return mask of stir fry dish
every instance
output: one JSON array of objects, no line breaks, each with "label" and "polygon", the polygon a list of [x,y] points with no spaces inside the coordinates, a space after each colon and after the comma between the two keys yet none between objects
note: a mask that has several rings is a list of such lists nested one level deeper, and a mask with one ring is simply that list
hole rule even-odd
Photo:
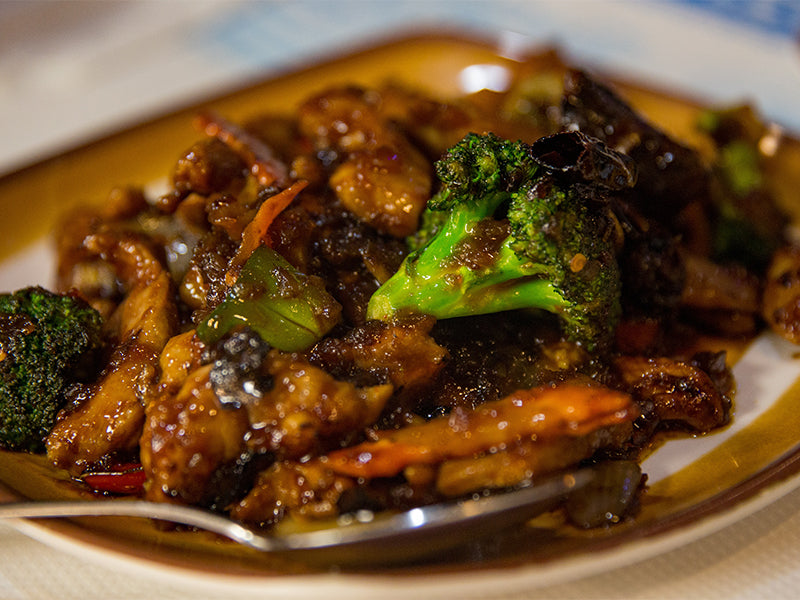
[{"label": "stir fry dish", "polygon": [[614,85],[548,54],[519,65],[510,89],[443,99],[393,82],[370,89],[348,84],[321,89],[288,114],[260,114],[238,123],[210,111],[196,116],[197,142],[176,159],[163,186],[119,186],[103,204],[70,211],[56,230],[57,280],[50,291],[36,286],[0,294],[0,448],[46,455],[49,462],[98,495],[127,495],[206,508],[250,525],[269,528],[283,521],[319,521],[359,511],[388,511],[512,489],[578,466],[595,465],[607,488],[602,502],[568,501],[559,509],[576,527],[601,527],[636,517],[637,499],[648,487],[639,463],[666,434],[696,436],[723,427],[731,420],[735,388],[729,356],[704,340],[750,340],[768,327],[793,342],[800,341],[800,248],[791,244],[788,218],[768,176],[777,134],[747,105],[704,110],[696,125],[702,148],[676,138],[632,106]]}]

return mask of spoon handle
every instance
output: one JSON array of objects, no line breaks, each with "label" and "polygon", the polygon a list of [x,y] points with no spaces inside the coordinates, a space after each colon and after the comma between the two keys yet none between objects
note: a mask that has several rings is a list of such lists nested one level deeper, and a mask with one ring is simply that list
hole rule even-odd
[{"label": "spoon handle", "polygon": [[514,491],[419,507],[402,512],[385,514],[362,511],[341,517],[336,524],[309,531],[276,535],[264,535],[223,516],[197,508],[182,505],[125,499],[117,500],[29,501],[0,504],[0,519],[23,519],[117,516],[149,518],[191,526],[217,534],[240,544],[265,552],[372,549],[401,543],[408,553],[413,553],[416,545],[423,551],[430,540],[435,539],[437,544],[454,546],[523,522],[539,513],[552,509],[567,494],[588,484],[595,477],[590,469],[581,470],[544,479]]}]

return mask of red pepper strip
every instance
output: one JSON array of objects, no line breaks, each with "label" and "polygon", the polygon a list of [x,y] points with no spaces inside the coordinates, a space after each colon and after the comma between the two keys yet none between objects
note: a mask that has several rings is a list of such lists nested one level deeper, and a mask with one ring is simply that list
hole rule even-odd
[{"label": "red pepper strip", "polygon": [[227,145],[243,159],[250,167],[251,172],[256,178],[259,184],[266,187],[276,183],[281,186],[287,182],[288,174],[286,166],[278,159],[274,155],[269,146],[240,127],[218,115],[210,112],[200,113],[196,119],[196,126],[210,136],[215,137]]},{"label": "red pepper strip", "polygon": [[300,180],[277,194],[269,198],[262,203],[253,219],[245,228],[242,234],[242,241],[236,254],[231,260],[226,277],[226,283],[229,287],[235,282],[241,268],[256,248],[260,246],[262,242],[270,246],[267,236],[267,232],[274,219],[289,205],[299,192],[308,185],[308,181]]},{"label": "red pepper strip", "polygon": [[92,473],[82,476],[81,480],[94,490],[98,492],[118,494],[138,494],[144,491],[144,486],[146,475],[140,465],[133,465],[130,469],[111,472]]}]

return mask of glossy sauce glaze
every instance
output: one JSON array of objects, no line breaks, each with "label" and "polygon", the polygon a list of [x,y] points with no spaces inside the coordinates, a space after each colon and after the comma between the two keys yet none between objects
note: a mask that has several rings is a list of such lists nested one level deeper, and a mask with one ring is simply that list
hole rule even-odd
[{"label": "glossy sauce glaze", "polygon": [[[453,563],[480,558],[484,564],[506,564],[572,553],[586,536],[599,540],[623,540],[630,530],[644,531],[689,506],[707,501],[714,493],[739,486],[795,446],[791,421],[786,420],[786,410],[797,398],[793,388],[751,424],[697,461],[653,485],[641,498],[641,509],[636,518],[622,526],[583,532],[551,515],[530,530],[499,539],[492,546],[471,548]],[[86,163],[87,158],[103,154],[113,164],[115,152],[123,153],[137,143],[147,147],[165,133],[185,127],[185,112],[143,126],[66,156],[5,178],[0,184],[8,191],[11,205],[16,193],[30,193],[32,181],[58,180],[56,193],[43,193],[41,228],[51,222],[56,203],[76,204],[95,194],[85,185],[71,185],[70,178],[79,177],[82,184],[91,180],[98,190],[99,199],[107,188],[107,182],[64,168],[73,163]],[[696,104],[618,81],[619,88],[637,109],[674,134],[710,153],[705,138],[698,136],[693,126],[701,109]],[[320,69],[312,70],[251,90],[247,90],[217,102],[214,107],[226,115],[256,114],[251,108],[259,97],[279,103],[306,96],[315,89],[309,82]],[[386,75],[379,66],[381,53],[392,57],[402,48],[405,63],[399,70],[412,80],[418,68],[435,71],[443,67],[422,62],[424,44],[415,43],[410,51],[404,44],[390,45],[371,54],[353,57],[323,69],[331,79],[358,66],[359,77],[379,84]],[[54,485],[47,468],[42,468],[32,477],[20,475],[28,463],[39,464],[38,458],[2,454],[9,467],[2,479],[8,487],[26,497],[46,497],[63,493],[62,483]],[[515,70],[517,66],[495,57],[490,49],[456,40],[427,40],[428,51],[436,48],[444,66],[445,58],[466,64],[479,60],[502,64]],[[172,539],[143,522],[124,537],[128,541],[112,545],[137,547],[155,539]],[[111,169],[114,184],[139,177],[149,169],[143,180],[152,181],[164,162],[129,170],[129,161],[124,161],[121,172]],[[793,141],[780,142],[771,168],[778,169],[795,163],[798,149]],[[777,198],[784,209],[792,206],[787,190],[791,189],[790,177],[779,177]],[[201,536],[181,535],[176,548],[186,543],[201,554],[208,550]],[[452,93],[452,77],[438,79],[443,94]],[[740,354],[741,341],[720,344],[730,348],[732,359]],[[753,436],[769,437],[770,444],[751,444]],[[10,244],[20,244],[28,238],[15,234],[10,237]],[[264,568],[263,558],[253,559],[257,569]],[[386,226],[391,230],[401,225],[392,219]],[[545,63],[551,58],[535,59],[530,64]],[[225,548],[234,557],[243,551]],[[433,413],[442,408],[435,403],[431,403]],[[512,549],[522,558],[510,559]],[[103,539],[105,527],[99,527],[99,537]],[[292,90],[291,94],[281,97],[284,89]],[[281,572],[287,565],[272,566]],[[735,459],[737,469],[728,468]],[[375,382],[363,382],[365,389]],[[415,67],[414,56],[421,62]],[[15,222],[13,212],[8,222]]]}]

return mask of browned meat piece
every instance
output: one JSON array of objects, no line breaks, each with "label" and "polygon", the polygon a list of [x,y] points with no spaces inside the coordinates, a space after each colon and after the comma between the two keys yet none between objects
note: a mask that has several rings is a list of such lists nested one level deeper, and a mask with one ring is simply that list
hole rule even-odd
[{"label": "browned meat piece", "polygon": [[98,382],[86,388],[76,398],[77,408],[64,408],[46,441],[47,455],[53,464],[68,471],[74,475],[79,475],[110,452],[134,449],[138,441],[144,419],[144,404],[146,395],[156,379],[155,369],[156,353],[140,345],[132,344],[120,347],[106,367]]},{"label": "browned meat piece", "polygon": [[399,237],[405,237],[415,231],[419,217],[430,195],[432,182],[430,164],[425,158],[380,111],[379,99],[376,94],[353,88],[340,88],[327,91],[305,102],[300,109],[299,126],[302,133],[309,137],[317,150],[331,152],[336,158],[336,166],[329,180],[329,185],[346,208],[380,231]]},{"label": "browned meat piece", "polygon": [[431,317],[409,317],[389,323],[378,321],[371,321],[350,331],[344,338],[327,338],[318,343],[311,351],[311,361],[328,371],[348,378],[390,382],[397,388],[414,388],[430,383],[440,370],[447,356],[447,351],[437,344],[429,334],[435,322]]},{"label": "browned meat piece", "polygon": [[202,363],[204,345],[195,334],[193,329],[173,337],[168,340],[159,357],[160,376],[158,383],[159,393],[166,390],[177,392],[186,380],[191,372],[198,368]]},{"label": "browned meat piece", "polygon": [[681,301],[684,306],[703,309],[737,310],[755,314],[759,309],[759,288],[757,278],[740,266],[722,266],[697,255],[685,254],[686,279]]},{"label": "browned meat piece", "polygon": [[182,198],[192,192],[207,196],[214,192],[222,192],[228,189],[232,182],[239,180],[240,186],[247,172],[247,167],[242,159],[226,144],[215,138],[208,138],[196,143],[179,158],[171,175],[172,185]]},{"label": "browned meat piece", "polygon": [[228,289],[226,282],[226,276],[230,259],[234,256],[237,246],[224,232],[215,228],[200,239],[193,252],[187,271],[179,286],[180,298],[187,307],[199,314],[205,315],[212,310],[225,299]]},{"label": "browned meat piece", "polygon": [[688,253],[684,255],[685,275],[684,286],[680,301],[681,307],[694,317],[695,322],[711,330],[727,335],[752,335],[758,330],[761,292],[758,278],[739,265],[719,265],[703,257]]},{"label": "browned meat piece", "polygon": [[209,223],[225,230],[233,241],[239,241],[242,233],[266,198],[274,195],[283,187],[289,184],[288,167],[274,155],[270,146],[259,137],[217,115],[205,113],[198,116],[196,124],[210,136],[192,146],[178,161],[171,176],[173,187],[171,191],[159,199],[156,205],[162,212],[173,213],[194,197],[198,201],[205,226]]},{"label": "browned meat piece", "polygon": [[[163,268],[157,258],[157,249],[143,235],[130,231],[122,231],[117,221],[107,221],[103,210],[83,209],[70,215],[68,223],[59,227],[56,242],[57,257],[58,261],[56,279],[58,290],[76,289],[106,317],[124,293],[123,287],[126,283],[134,286],[138,278],[153,276]],[[117,262],[109,262],[110,257]]]},{"label": "browned meat piece", "polygon": [[427,171],[427,163],[407,149],[404,153],[393,148],[383,146],[372,152],[351,153],[349,159],[337,168],[328,181],[342,203],[352,212],[380,231],[399,237],[408,236],[416,230],[419,217],[430,195],[431,183],[430,178],[420,178],[417,173]]},{"label": "browned meat piece", "polygon": [[146,422],[140,444],[140,457],[147,477],[146,497],[154,501],[177,501],[192,504],[203,503],[215,491],[207,489],[209,481],[218,468],[236,459],[245,451],[245,436],[249,427],[246,412],[242,409],[223,407],[209,382],[210,364],[192,372],[177,392],[167,388],[148,403],[146,411]]},{"label": "browned meat piece", "polygon": [[260,186],[268,187],[274,184],[281,187],[287,184],[287,166],[275,156],[271,148],[262,140],[236,124],[230,122],[219,115],[210,113],[202,113],[197,118],[198,127],[204,130],[206,134],[213,136],[225,143],[245,163]]},{"label": "browned meat piece", "polygon": [[209,383],[209,367],[201,367],[204,347],[192,330],[169,339],[159,359],[161,374],[157,391],[145,407],[146,419],[140,443],[140,457],[146,477],[146,496],[153,501],[176,501],[206,505],[221,492],[222,497],[230,490],[211,489],[211,479],[224,467],[239,457],[244,451],[244,436],[249,427],[245,412],[233,407],[223,407]]},{"label": "browned meat piece", "polygon": [[238,243],[246,226],[250,223],[258,208],[258,197],[253,190],[241,190],[238,194],[230,193],[215,194],[208,198],[206,203],[208,223],[225,232],[231,241]]},{"label": "browned meat piece", "polygon": [[[269,113],[258,114],[250,118],[243,124],[242,129],[268,147],[273,155],[273,159],[278,159],[288,165],[299,156],[308,156],[308,147],[302,143],[298,134],[296,117],[292,114]],[[290,166],[289,180],[307,179],[304,177],[299,177],[292,173]]]},{"label": "browned meat piece", "polygon": [[112,451],[134,449],[140,436],[144,420],[144,406],[157,380],[157,361],[160,351],[174,332],[177,320],[170,279],[165,271],[152,280],[133,289],[111,317],[110,323],[119,342],[99,381],[85,388],[79,396],[77,406],[62,411],[55,426],[46,440],[48,458],[55,464],[77,475]]},{"label": "browned meat piece", "polygon": [[107,318],[129,290],[156,277],[166,268],[177,281],[182,278],[187,269],[192,250],[207,228],[203,204],[197,202],[198,196],[190,196],[172,215],[165,215],[149,206],[141,190],[136,188],[114,188],[103,207],[81,209],[71,214],[60,228],[56,237],[58,262],[57,275],[57,288],[63,290],[76,289]]},{"label": "browned meat piece", "polygon": [[394,121],[399,123],[412,139],[421,142],[431,160],[437,159],[449,148],[454,145],[470,132],[483,133],[494,131],[499,134],[496,119],[489,117],[474,103],[456,100],[444,102],[430,97],[418,91],[396,85],[390,84],[380,89],[380,105],[382,113]]},{"label": "browned meat piece", "polygon": [[149,239],[143,235],[122,230],[114,230],[110,229],[87,235],[83,240],[82,246],[90,255],[98,257],[107,263],[113,266],[116,276],[129,290],[138,287],[144,287],[157,280],[164,272],[163,264],[157,257]]},{"label": "browned meat piece", "polygon": [[[243,457],[263,456],[294,459],[332,447],[369,426],[376,420],[393,388],[388,385],[360,389],[338,380],[296,356],[270,351],[262,365],[249,364],[254,357],[258,363],[262,354],[245,355],[240,346],[249,346],[245,336],[234,343],[235,356],[219,356],[211,363],[188,372],[198,363],[200,350],[191,334],[185,334],[171,339],[161,357],[162,375],[158,393],[146,406],[147,419],[140,444],[141,459],[147,478],[147,498],[156,501],[175,500],[191,504],[205,504],[218,496],[226,496],[227,490],[210,488],[217,473]],[[266,378],[258,378],[250,369],[265,371]],[[242,360],[246,364],[235,366],[230,360]],[[238,486],[241,482],[232,481],[222,485]]]},{"label": "browned meat piece", "polygon": [[699,432],[708,432],[728,422],[731,403],[728,389],[720,390],[716,381],[723,381],[719,373],[713,379],[708,373],[692,363],[664,358],[649,358],[641,356],[623,356],[615,360],[616,370],[625,388],[629,389],[640,405],[649,433],[656,429],[660,424],[675,425]]},{"label": "browned meat piece", "polygon": [[800,343],[800,248],[787,246],[778,250],[774,255],[767,272],[761,312],[766,322],[774,332],[793,343]]},{"label": "browned meat piece", "polygon": [[112,451],[134,449],[140,435],[144,418],[144,405],[157,379],[157,358],[163,347],[176,330],[178,321],[172,281],[144,236],[121,229],[102,228],[99,232],[86,234],[79,254],[88,261],[97,256],[112,268],[116,279],[125,287],[127,295],[105,322],[106,334],[115,341],[115,349],[99,380],[81,391],[74,404],[63,411],[46,441],[48,456],[53,463],[77,475]]},{"label": "browned meat piece", "polygon": [[288,515],[300,519],[315,519],[335,517],[339,512],[337,503],[343,492],[354,487],[355,483],[352,479],[337,475],[317,459],[303,463],[289,461],[277,463],[262,473],[251,491],[231,510],[231,516],[238,521],[268,525],[277,523]]},{"label": "browned meat piece", "polygon": [[355,435],[376,421],[393,390],[392,385],[380,385],[358,389],[351,384],[334,379],[331,375],[296,356],[272,351],[268,357],[268,369],[273,381],[272,388],[245,405],[251,424],[251,432],[248,438],[248,448],[256,452],[272,451],[279,458],[297,459],[310,452],[319,452]]}]

